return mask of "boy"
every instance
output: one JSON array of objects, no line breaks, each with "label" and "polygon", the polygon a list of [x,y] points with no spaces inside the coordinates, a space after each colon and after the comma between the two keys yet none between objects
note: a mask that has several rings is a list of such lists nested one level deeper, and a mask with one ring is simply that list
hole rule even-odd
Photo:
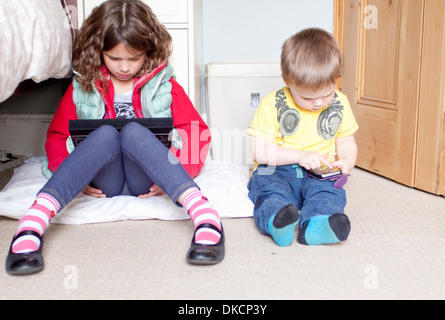
[{"label": "boy", "polygon": [[287,40],[283,46],[281,60],[282,76],[287,86],[265,97],[259,106],[248,130],[251,140],[251,148],[256,167],[249,182],[249,197],[255,205],[254,212],[255,222],[261,232],[272,237],[279,246],[289,246],[293,242],[295,229],[299,221],[300,226],[297,241],[302,244],[309,245],[329,244],[346,240],[350,231],[350,221],[343,211],[347,201],[345,191],[333,181],[328,180],[324,181],[308,177],[307,171],[326,166],[330,169],[336,167],[342,170],[343,174],[349,174],[355,165],[357,156],[357,146],[353,137],[358,127],[346,96],[335,89],[340,70],[341,58],[337,43],[332,35],[320,29],[308,29],[300,32]]}]

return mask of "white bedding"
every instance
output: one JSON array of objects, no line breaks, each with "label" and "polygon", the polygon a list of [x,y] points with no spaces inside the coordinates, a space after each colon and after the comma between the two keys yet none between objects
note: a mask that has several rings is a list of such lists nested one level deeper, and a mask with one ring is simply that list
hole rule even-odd
[{"label": "white bedding", "polygon": [[60,0],[47,0],[43,1],[29,0],[0,0],[0,103],[10,97],[20,82],[27,79],[31,79],[38,82],[51,78],[63,78],[70,74],[72,42],[68,19],[62,7]]},{"label": "white bedding", "polygon": [[[127,196],[121,196],[104,199],[98,199],[87,196],[81,193],[53,219],[53,223],[64,224],[77,224],[98,223],[125,220],[157,219],[164,220],[184,220],[189,218],[184,209],[174,205],[168,196],[156,197],[145,199]],[[215,161],[208,161],[200,174],[195,180],[222,218],[252,217],[253,205],[247,196],[247,184],[249,177],[249,168],[245,166]],[[11,180],[0,193],[0,215],[19,220],[33,202],[36,194],[43,186],[47,180],[41,175],[40,167],[45,157],[34,157],[24,162],[26,163],[15,170]]]}]

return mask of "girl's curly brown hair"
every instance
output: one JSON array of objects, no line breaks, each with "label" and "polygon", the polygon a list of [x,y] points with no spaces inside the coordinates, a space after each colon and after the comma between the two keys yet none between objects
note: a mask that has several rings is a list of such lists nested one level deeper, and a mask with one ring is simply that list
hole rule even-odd
[{"label": "girl's curly brown hair", "polygon": [[152,71],[162,63],[167,61],[171,54],[171,46],[172,38],[166,29],[158,20],[150,8],[140,0],[109,0],[94,9],[83,25],[73,42],[73,68],[79,75],[77,80],[83,91],[92,91],[95,80],[101,82],[106,88],[109,84],[103,75],[101,68],[103,61],[102,52],[110,50],[121,43],[138,51],[146,52],[145,61],[141,69],[135,76],[139,77]]}]

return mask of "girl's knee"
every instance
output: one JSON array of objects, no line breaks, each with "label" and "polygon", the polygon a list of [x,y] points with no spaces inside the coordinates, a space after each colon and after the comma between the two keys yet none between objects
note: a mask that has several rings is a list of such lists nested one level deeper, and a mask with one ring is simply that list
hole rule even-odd
[{"label": "girl's knee", "polygon": [[76,149],[82,149],[84,153],[87,150],[94,152],[95,151],[105,152],[109,151],[113,154],[120,152],[120,138],[118,130],[113,127],[108,125],[105,125],[98,128],[89,134],[86,138]]},{"label": "girl's knee", "polygon": [[107,145],[112,143],[116,141],[119,142],[119,133],[117,129],[112,126],[108,125],[103,125],[91,133],[90,135],[101,142]]},{"label": "girl's knee", "polygon": [[124,149],[130,148],[134,145],[136,141],[139,146],[143,143],[146,144],[151,144],[159,141],[153,133],[149,130],[143,126],[136,122],[130,122],[125,125],[122,129],[120,133],[121,139],[121,144]]},{"label": "girl's knee", "polygon": [[147,131],[145,127],[136,122],[132,121],[131,121],[125,125],[121,130],[121,135],[124,136],[128,136],[139,135],[146,131]]}]

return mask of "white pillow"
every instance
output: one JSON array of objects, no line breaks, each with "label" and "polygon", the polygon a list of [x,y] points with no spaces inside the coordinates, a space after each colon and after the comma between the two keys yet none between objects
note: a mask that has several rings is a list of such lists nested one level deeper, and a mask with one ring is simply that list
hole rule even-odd
[{"label": "white pillow", "polygon": [[[155,197],[147,199],[141,199],[129,196],[118,196],[113,198],[99,199],[81,193],[53,219],[53,223],[66,224],[75,224],[98,223],[125,220],[157,219],[164,220],[184,220],[189,218],[184,208],[177,207],[168,196]],[[251,217],[253,213],[253,205],[247,196],[248,192],[247,187],[249,176],[249,168],[245,166],[209,160],[205,165],[201,173],[195,180],[203,192],[218,212],[221,218],[228,218]],[[16,219],[20,219],[33,202],[37,193],[47,181],[43,176],[40,169],[44,157],[33,157],[25,162],[22,166],[16,169],[10,181],[0,193],[0,215]]]}]

